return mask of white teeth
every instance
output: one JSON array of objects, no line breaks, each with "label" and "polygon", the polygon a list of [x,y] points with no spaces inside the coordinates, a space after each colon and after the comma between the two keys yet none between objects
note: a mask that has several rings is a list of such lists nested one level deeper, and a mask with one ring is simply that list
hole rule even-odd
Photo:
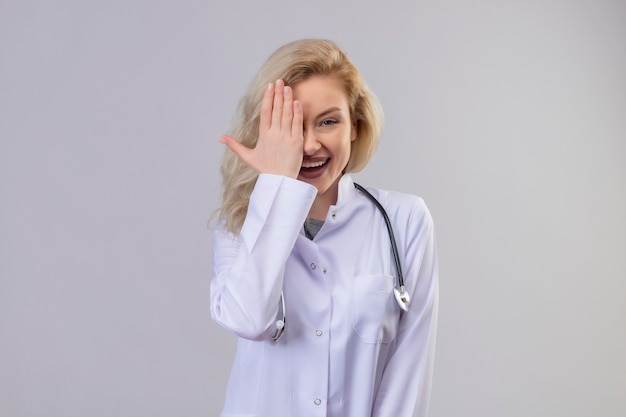
[{"label": "white teeth", "polygon": [[323,165],[327,162],[327,160],[324,160],[316,162],[303,163],[301,167],[304,168],[314,168],[319,167]]}]

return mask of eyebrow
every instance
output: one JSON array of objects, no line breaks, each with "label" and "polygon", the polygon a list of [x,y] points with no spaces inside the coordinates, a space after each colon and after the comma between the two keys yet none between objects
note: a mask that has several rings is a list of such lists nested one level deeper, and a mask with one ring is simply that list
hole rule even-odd
[{"label": "eyebrow", "polygon": [[338,111],[342,112],[342,109],[338,107],[332,107],[328,109],[315,116],[315,119],[323,118],[324,117],[331,113]]}]

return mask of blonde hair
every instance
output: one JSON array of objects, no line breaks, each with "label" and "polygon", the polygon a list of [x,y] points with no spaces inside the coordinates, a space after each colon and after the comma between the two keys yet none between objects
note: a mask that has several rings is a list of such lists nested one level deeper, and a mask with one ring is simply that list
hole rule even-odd
[{"label": "blonde hair", "polygon": [[[342,49],[331,41],[318,39],[305,39],[289,43],[281,47],[272,54],[260,69],[248,90],[239,103],[238,113],[230,134],[247,147],[254,148],[258,138],[260,108],[264,90],[268,84],[280,78],[288,85],[292,86],[315,75],[324,75],[337,77],[343,84],[350,108],[351,119],[357,130],[356,138],[351,144],[350,158],[343,172],[357,172],[364,168],[373,155],[382,134],[383,114],[377,97],[369,90],[360,73]],[[231,232],[238,233],[246,216],[251,193],[258,177],[258,173],[248,166],[235,154],[227,148],[224,156],[221,168],[223,183],[222,201],[219,210],[219,216]]]}]

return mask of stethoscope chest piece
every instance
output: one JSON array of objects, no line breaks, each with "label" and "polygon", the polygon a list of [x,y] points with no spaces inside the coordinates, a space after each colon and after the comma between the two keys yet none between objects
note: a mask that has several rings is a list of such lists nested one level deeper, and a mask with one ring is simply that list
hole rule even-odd
[{"label": "stethoscope chest piece", "polygon": [[396,300],[398,304],[402,310],[408,312],[409,302],[410,304],[410,298],[409,294],[404,287],[403,285],[399,290],[396,286],[396,288],[394,288],[394,293]]}]

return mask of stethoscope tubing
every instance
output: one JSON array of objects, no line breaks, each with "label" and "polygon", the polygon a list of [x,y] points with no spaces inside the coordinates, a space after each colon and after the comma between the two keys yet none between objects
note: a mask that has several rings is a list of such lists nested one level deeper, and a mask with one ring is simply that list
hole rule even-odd
[{"label": "stethoscope tubing", "polygon": [[381,213],[385,221],[388,232],[393,254],[397,276],[398,286],[402,289],[404,289],[404,279],[399,254],[395,237],[391,223],[386,211],[377,199],[363,187],[355,182],[354,187],[360,191],[374,203]]},{"label": "stethoscope tubing", "polygon": [[[373,202],[384,218],[388,233],[394,260],[397,278],[397,285],[394,289],[394,294],[398,304],[403,311],[408,311],[410,297],[404,286],[404,278],[396,241],[391,222],[386,211],[380,203],[372,194],[359,184],[354,183],[355,188]],[[276,342],[282,336],[285,331],[286,323],[286,311],[284,294],[281,290],[279,310],[281,318],[276,321],[276,329],[271,341]]]}]

